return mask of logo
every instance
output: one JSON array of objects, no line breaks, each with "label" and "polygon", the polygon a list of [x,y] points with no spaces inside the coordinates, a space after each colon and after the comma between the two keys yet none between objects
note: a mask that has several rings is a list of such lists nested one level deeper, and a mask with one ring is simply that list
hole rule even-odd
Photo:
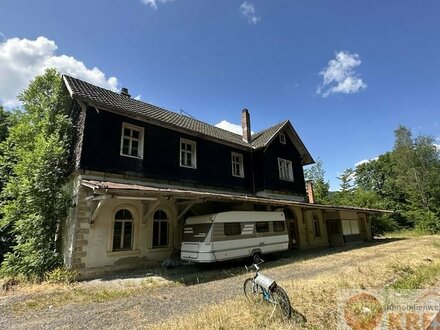
[{"label": "logo", "polygon": [[397,329],[402,330],[419,329],[440,330],[440,289],[418,290],[385,290],[339,290],[337,299],[338,305],[338,325],[340,329],[349,330]]}]

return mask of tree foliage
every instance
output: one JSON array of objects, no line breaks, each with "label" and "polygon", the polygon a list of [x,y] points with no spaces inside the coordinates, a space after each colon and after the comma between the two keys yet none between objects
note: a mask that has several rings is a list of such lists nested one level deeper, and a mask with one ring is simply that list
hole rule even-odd
[{"label": "tree foliage", "polygon": [[30,84],[28,88],[19,95],[19,99],[22,103],[22,111],[16,111],[14,120],[9,129],[9,135],[1,145],[0,149],[3,154],[1,167],[10,169],[2,193],[2,210],[3,216],[0,226],[9,226],[15,238],[15,244],[11,252],[6,254],[2,266],[2,272],[13,275],[20,274],[30,277],[42,277],[45,272],[60,264],[60,257],[55,245],[55,237],[60,220],[66,215],[70,199],[68,195],[63,189],[68,171],[68,153],[70,140],[71,124],[64,112],[67,100],[64,93],[60,75],[53,69],[48,69],[44,75],[36,77]]},{"label": "tree foliage", "polygon": [[[11,227],[7,225],[1,225],[2,215],[0,211],[0,264],[2,263],[4,254],[10,251],[10,248],[13,244],[13,236],[11,232]],[[10,113],[4,110],[2,106],[0,106],[0,144],[6,139],[8,135],[10,118]],[[8,172],[6,167],[0,166],[0,192],[1,192],[5,183]],[[3,164],[4,156],[2,151],[0,148],[0,165]]]},{"label": "tree foliage", "polygon": [[[399,227],[408,228],[416,227],[429,232],[440,232],[440,152],[434,144],[435,140],[430,136],[421,135],[414,138],[410,130],[402,125],[395,130],[395,142],[393,150],[382,155],[375,159],[348,170],[339,177],[341,181],[341,191],[335,194],[333,202],[337,204],[393,210],[394,212],[388,219],[393,222]],[[387,227],[391,224],[387,219],[383,224]]]},{"label": "tree foliage", "polygon": [[325,181],[325,172],[323,168],[323,164],[321,160],[318,159],[316,163],[307,169],[305,169],[304,174],[307,181],[312,181],[313,185],[314,196],[317,203],[324,204],[329,203],[329,192],[330,186],[329,181]]}]

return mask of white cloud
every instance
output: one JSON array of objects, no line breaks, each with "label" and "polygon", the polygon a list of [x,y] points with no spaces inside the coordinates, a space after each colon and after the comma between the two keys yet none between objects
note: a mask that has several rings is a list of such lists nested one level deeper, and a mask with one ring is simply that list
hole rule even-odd
[{"label": "white cloud", "polygon": [[142,96],[139,94],[133,98],[136,100],[141,100]]},{"label": "white cloud", "polygon": [[116,91],[118,87],[118,81],[116,77],[107,77],[101,70],[96,67],[90,69],[86,67],[84,63],[70,56],[64,55],[56,55],[57,46],[55,42],[40,35],[36,40],[13,38],[0,43],[0,102],[9,107],[17,106],[19,103],[16,97],[21,91],[25,89],[30,81],[37,75],[44,73],[45,69],[53,66],[61,72],[84,80],[96,85]]},{"label": "white cloud", "polygon": [[162,3],[172,2],[176,0],[141,0],[142,3],[146,5],[148,5],[155,9],[157,9],[157,4],[160,3],[164,4]]},{"label": "white cloud", "polygon": [[368,163],[372,161],[375,161],[379,159],[379,157],[375,157],[371,159],[365,159],[358,162],[354,164],[355,166],[355,168],[361,165]]},{"label": "white cloud", "polygon": [[246,17],[249,24],[254,24],[258,23],[261,19],[260,17],[256,15],[255,8],[253,4],[245,1],[240,6],[240,10],[243,16]]},{"label": "white cloud", "polygon": [[216,127],[221,128],[228,131],[232,132],[236,134],[242,135],[242,129],[241,125],[239,125],[233,124],[225,120],[223,120],[219,123],[215,124]]},{"label": "white cloud", "polygon": [[4,35],[1,31],[0,33],[0,37],[2,40],[0,41],[6,40],[6,38],[5,33]]},{"label": "white cloud", "polygon": [[[234,124],[229,122],[225,120],[223,120],[214,126],[228,131],[239,135],[242,135],[242,129],[241,125]],[[252,132],[251,130],[251,134],[254,134],[253,130]]]},{"label": "white cloud", "polygon": [[350,94],[359,92],[367,87],[367,86],[358,75],[354,69],[362,63],[358,54],[352,54],[346,51],[341,51],[336,54],[335,59],[330,60],[327,67],[319,73],[323,76],[323,83],[317,88],[317,93],[325,97],[331,94],[338,93]]}]

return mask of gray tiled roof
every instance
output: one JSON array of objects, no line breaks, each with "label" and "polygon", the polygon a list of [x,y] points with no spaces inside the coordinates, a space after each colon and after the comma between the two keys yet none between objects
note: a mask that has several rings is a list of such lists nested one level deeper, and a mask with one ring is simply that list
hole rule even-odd
[{"label": "gray tiled roof", "polygon": [[266,146],[267,144],[272,138],[275,135],[289,122],[286,120],[269,128],[257,133],[253,134],[252,137],[252,146],[256,149],[258,149]]},{"label": "gray tiled roof", "polygon": [[[106,108],[131,116],[139,117],[158,122],[176,128],[183,129],[237,145],[257,149],[265,147],[279,130],[286,125],[291,126],[288,121],[284,121],[267,129],[252,135],[252,140],[249,144],[243,140],[242,135],[236,134],[203,122],[150,104],[137,100],[131,98],[127,96],[99,87],[68,75],[64,75],[64,81],[70,93],[72,98],[87,102],[98,107],[100,106]],[[299,140],[302,147],[302,141]],[[306,150],[304,151],[310,156]]]}]

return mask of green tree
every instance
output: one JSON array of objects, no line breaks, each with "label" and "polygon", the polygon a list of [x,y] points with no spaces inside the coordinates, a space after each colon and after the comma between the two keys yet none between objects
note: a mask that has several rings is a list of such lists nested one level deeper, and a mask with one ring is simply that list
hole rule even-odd
[{"label": "green tree", "polygon": [[48,69],[44,75],[36,77],[30,84],[28,88],[19,95],[19,99],[22,103],[22,111],[16,111],[16,118],[9,129],[9,135],[2,144],[3,158],[10,170],[2,195],[3,203],[2,207],[3,215],[0,226],[11,226],[15,239],[15,245],[10,253],[6,254],[1,268],[2,272],[12,275],[22,274],[28,277],[34,277],[41,278],[45,272],[60,264],[60,257],[55,245],[55,238],[59,222],[65,216],[68,209],[70,197],[64,189],[69,168],[67,163],[70,139],[71,125],[69,118],[64,112],[68,101],[65,95],[61,81],[61,76],[53,69]]},{"label": "green tree", "polygon": [[393,152],[388,152],[375,159],[357,166],[355,170],[355,186],[359,189],[376,193],[381,203],[382,208],[394,211],[394,214],[390,216],[396,223],[400,227],[412,227],[414,224],[406,218],[405,213],[407,209],[407,201],[405,192],[397,185],[397,175],[395,162]]},{"label": "green tree", "polygon": [[404,192],[407,200],[407,207],[405,211],[407,218],[414,220],[416,227],[425,231],[436,232],[440,232],[440,156],[439,151],[434,144],[435,140],[432,136],[421,135],[413,138],[411,131],[407,128],[403,126],[399,126],[395,133],[395,142],[393,152],[393,156],[396,169],[396,183],[400,190]]},{"label": "green tree", "polygon": [[8,129],[9,123],[8,125],[9,112],[5,111],[3,107],[0,104],[0,143],[5,140],[8,134]]},{"label": "green tree", "polygon": [[354,187],[354,177],[355,173],[353,169],[349,168],[350,169],[347,169],[337,178],[341,181],[340,186],[340,191],[343,193],[350,192]]},{"label": "green tree", "polygon": [[304,170],[304,174],[307,181],[312,181],[313,185],[314,196],[317,203],[324,204],[329,203],[329,191],[330,185],[328,180],[325,180],[325,172],[323,168],[323,164],[321,160],[318,159],[316,163],[307,169]]},{"label": "green tree", "polygon": [[[8,252],[13,244],[13,237],[10,226],[5,225],[3,226],[1,225],[2,213],[0,212],[0,266],[2,262],[4,254]],[[0,145],[6,139],[8,135],[9,125],[10,113],[4,110],[2,106],[0,106]],[[0,150],[0,192],[2,191],[8,174],[7,168],[1,166],[4,160],[4,156],[1,147]],[[0,198],[0,211],[2,202]]]}]

